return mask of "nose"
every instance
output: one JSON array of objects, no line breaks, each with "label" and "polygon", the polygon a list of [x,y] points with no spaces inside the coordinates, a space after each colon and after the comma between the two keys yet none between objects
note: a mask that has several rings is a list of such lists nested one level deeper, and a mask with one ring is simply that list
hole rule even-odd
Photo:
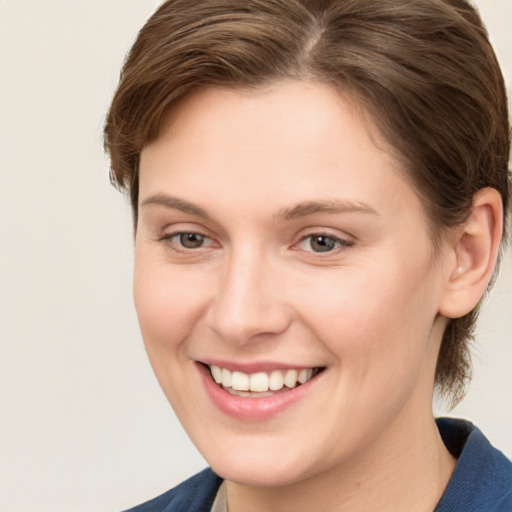
[{"label": "nose", "polygon": [[233,254],[226,263],[224,269],[219,275],[217,291],[207,313],[207,321],[210,328],[225,341],[235,345],[242,346],[258,339],[261,340],[286,331],[291,321],[291,311],[284,299],[277,274],[277,269],[262,257],[250,251],[243,253]]}]

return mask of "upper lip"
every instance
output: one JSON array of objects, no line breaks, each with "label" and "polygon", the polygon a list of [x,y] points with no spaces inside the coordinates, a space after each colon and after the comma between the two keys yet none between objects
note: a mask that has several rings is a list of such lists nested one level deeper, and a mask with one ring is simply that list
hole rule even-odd
[{"label": "upper lip", "polygon": [[272,361],[248,362],[237,362],[214,359],[202,359],[197,362],[210,366],[213,365],[232,371],[236,371],[248,374],[263,372],[270,372],[274,370],[279,370],[298,369],[296,370],[323,367],[320,365],[311,365],[287,363]]}]

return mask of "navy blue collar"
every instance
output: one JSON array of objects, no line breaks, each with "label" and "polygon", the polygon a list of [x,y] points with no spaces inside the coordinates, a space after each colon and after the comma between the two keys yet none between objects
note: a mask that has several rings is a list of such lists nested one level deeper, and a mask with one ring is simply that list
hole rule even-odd
[{"label": "navy blue collar", "polygon": [[434,512],[512,512],[512,464],[501,452],[493,447],[479,429],[469,422],[450,418],[441,418],[436,420],[443,441],[448,449],[458,460],[453,474],[443,495]]}]

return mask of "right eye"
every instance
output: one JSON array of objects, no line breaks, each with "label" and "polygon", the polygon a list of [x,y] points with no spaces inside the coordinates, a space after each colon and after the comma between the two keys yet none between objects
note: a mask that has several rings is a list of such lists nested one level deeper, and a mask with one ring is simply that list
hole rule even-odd
[{"label": "right eye", "polygon": [[185,248],[189,249],[193,249],[201,247],[204,245],[206,238],[205,236],[198,233],[180,233],[175,235],[174,235],[173,239]]},{"label": "right eye", "polygon": [[192,250],[208,246],[213,244],[212,240],[206,236],[196,232],[181,232],[177,233],[174,233],[162,236],[161,240],[166,242],[174,246],[179,250],[180,249]]}]

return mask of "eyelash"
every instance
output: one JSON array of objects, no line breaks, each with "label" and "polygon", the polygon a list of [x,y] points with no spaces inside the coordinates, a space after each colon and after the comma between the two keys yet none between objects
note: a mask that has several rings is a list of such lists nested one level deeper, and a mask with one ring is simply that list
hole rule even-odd
[{"label": "eyelash", "polygon": [[[349,248],[353,246],[354,242],[334,236],[328,233],[311,233],[301,238],[295,247],[314,254],[329,254],[334,252],[338,249]],[[158,238],[158,242],[164,242],[171,246],[176,252],[186,252],[207,247],[214,243],[209,237],[198,232],[190,231],[182,231],[173,233],[165,234]],[[201,244],[195,247],[186,247],[183,242],[185,236],[198,238]],[[326,250],[311,250],[304,248],[303,245],[309,243],[309,247],[312,249],[312,242],[315,238],[321,244],[325,244]],[[210,244],[204,245],[205,241],[213,242]],[[320,242],[321,238],[324,241]]]}]

